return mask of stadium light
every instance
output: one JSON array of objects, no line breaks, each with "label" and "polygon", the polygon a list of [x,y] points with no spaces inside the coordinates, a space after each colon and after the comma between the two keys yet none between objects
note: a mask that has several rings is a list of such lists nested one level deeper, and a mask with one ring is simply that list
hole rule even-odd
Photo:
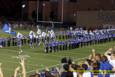
[{"label": "stadium light", "polygon": [[22,8],[25,8],[27,6],[24,4],[23,3]]},{"label": "stadium light", "polygon": [[76,13],[74,13],[73,15],[75,18],[76,14]]},{"label": "stadium light", "polygon": [[42,4],[44,8],[46,5],[45,3]]}]

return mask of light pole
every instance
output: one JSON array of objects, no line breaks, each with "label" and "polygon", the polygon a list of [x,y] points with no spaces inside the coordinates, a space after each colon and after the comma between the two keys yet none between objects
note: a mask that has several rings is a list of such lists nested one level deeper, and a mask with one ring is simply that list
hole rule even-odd
[{"label": "light pole", "polygon": [[22,10],[21,19],[23,22],[23,19],[24,9],[26,6],[26,4],[22,4],[21,8],[22,6]]},{"label": "light pole", "polygon": [[62,10],[61,20],[63,23],[64,17],[64,0],[61,0],[61,12]]},{"label": "light pole", "polygon": [[73,15],[74,17],[74,21],[76,24],[77,26],[77,15],[75,11]]},{"label": "light pole", "polygon": [[37,18],[36,19],[38,20],[36,20],[38,23],[39,11],[39,0],[37,0]]},{"label": "light pole", "polygon": [[45,11],[46,7],[45,9],[46,5],[46,3],[43,2],[42,5],[43,9],[42,7],[42,11],[43,15],[42,13],[43,18],[43,22],[45,20],[46,22],[46,15]]}]

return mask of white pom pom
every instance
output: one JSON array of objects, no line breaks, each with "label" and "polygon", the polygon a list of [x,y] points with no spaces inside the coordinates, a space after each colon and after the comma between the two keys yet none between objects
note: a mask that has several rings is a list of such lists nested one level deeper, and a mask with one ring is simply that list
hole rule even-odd
[{"label": "white pom pom", "polygon": [[3,48],[2,44],[1,46],[0,44],[0,48]]}]

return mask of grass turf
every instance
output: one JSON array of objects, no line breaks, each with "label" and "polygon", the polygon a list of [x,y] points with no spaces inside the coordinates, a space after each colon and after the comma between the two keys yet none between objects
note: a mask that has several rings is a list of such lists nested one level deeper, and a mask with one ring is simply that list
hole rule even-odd
[{"label": "grass turf", "polygon": [[[38,70],[45,68],[46,66],[51,67],[49,66],[55,65],[60,63],[60,60],[61,58],[67,56],[65,57],[70,57],[74,59],[74,60],[80,58],[86,57],[87,56],[91,53],[91,49],[94,48],[96,49],[96,52],[98,52],[102,54],[103,53],[110,47],[115,46],[115,42],[113,41],[111,42],[105,43],[96,45],[86,46],[82,48],[73,49],[73,50],[62,51],[54,53],[45,54],[43,51],[43,47],[42,46],[39,48],[34,48],[32,49],[28,47],[30,46],[23,46],[22,48],[24,52],[24,54],[26,54],[30,56],[31,57],[27,58],[26,63],[27,72],[29,72],[28,74],[29,76],[30,72],[31,71],[36,69],[40,69]],[[2,66],[4,73],[5,76],[3,77],[11,77],[13,74],[14,70],[17,65],[21,65],[19,64],[19,60],[15,58],[12,57],[18,55],[19,50],[18,49],[17,47],[10,47],[8,48],[4,48],[0,49],[0,62],[3,63],[3,66]]]},{"label": "grass turf", "polygon": [[[54,53],[45,54],[43,49],[45,49],[41,46],[38,48],[36,47],[32,49],[28,47],[30,46],[23,46],[22,49],[24,52],[24,54],[26,54],[30,56],[26,61],[27,75],[29,75],[33,69],[34,70],[39,69],[39,70],[43,69],[47,66],[50,67],[52,66],[60,63],[61,58],[66,57],[70,57],[75,60],[81,58],[86,57],[91,53],[91,49],[93,48],[97,50],[95,51],[98,52],[102,54],[110,47],[111,47],[115,46],[115,42],[113,41],[111,42],[100,44],[95,45],[87,46],[84,47],[71,50],[63,51],[58,52]],[[20,65],[19,62],[19,60],[15,58],[12,57],[17,56],[19,51],[18,47],[7,47],[5,48],[0,49],[0,62],[3,63],[2,68],[5,76],[3,77],[11,77],[13,75],[15,67]],[[9,35],[4,33],[0,30],[0,37],[9,37]],[[17,30],[16,32],[21,32],[23,34],[27,34],[30,32],[28,31]]]}]

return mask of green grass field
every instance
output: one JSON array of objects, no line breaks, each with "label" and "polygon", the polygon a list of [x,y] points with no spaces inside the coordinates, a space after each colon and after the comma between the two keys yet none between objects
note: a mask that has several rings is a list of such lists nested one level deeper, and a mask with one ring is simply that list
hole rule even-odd
[{"label": "green grass field", "polygon": [[[70,57],[74,59],[75,60],[79,59],[80,58],[86,57],[91,53],[91,49],[94,48],[96,49],[96,52],[102,53],[110,47],[114,46],[115,44],[115,42],[111,42],[107,43],[96,45],[89,46],[81,48],[71,50],[58,52],[54,53],[46,54],[43,52],[43,48],[42,47],[40,48],[34,48],[32,49],[28,47],[22,47],[22,48],[24,52],[24,54],[26,54],[30,56],[31,57],[27,58],[26,63],[28,75],[29,75],[32,70],[38,69],[40,70],[46,67],[46,66],[50,67],[60,63],[60,60],[61,58],[67,56],[65,57]],[[20,65],[19,62],[20,61],[15,58],[12,57],[18,55],[19,50],[18,49],[17,47],[11,47],[9,48],[4,48],[0,49],[0,62],[4,64],[3,65],[2,67],[4,72],[5,77],[11,77],[13,73],[16,66],[19,65]]]},{"label": "green grass field", "polygon": [[[24,53],[25,54],[30,56],[31,57],[27,58],[26,63],[27,73],[28,75],[32,72],[37,69],[41,70],[45,68],[46,66],[50,67],[54,66],[58,64],[60,64],[60,62],[61,58],[66,57],[70,57],[74,60],[75,60],[86,57],[91,53],[91,49],[93,48],[97,50],[95,51],[98,52],[102,54],[109,48],[115,46],[115,41],[110,42],[96,45],[86,46],[84,47],[71,50],[63,51],[58,52],[54,53],[45,54],[43,49],[45,49],[42,46],[38,48],[34,47],[36,48],[31,48],[28,46],[23,46],[22,49]],[[3,63],[2,70],[3,68],[4,74],[5,76],[3,77],[11,77],[13,75],[14,71],[14,70],[16,67],[16,66],[20,65],[19,62],[19,60],[15,58],[12,57],[19,55],[18,54],[19,50],[18,47],[11,47],[7,48],[7,47],[5,48],[1,48],[0,51],[0,62]],[[4,36],[7,36],[5,35],[1,34]]]}]

